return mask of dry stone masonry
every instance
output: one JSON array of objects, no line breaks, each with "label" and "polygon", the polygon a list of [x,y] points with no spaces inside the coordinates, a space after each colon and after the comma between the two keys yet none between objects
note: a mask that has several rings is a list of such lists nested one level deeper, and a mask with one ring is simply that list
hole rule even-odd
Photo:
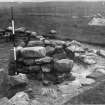
[{"label": "dry stone masonry", "polygon": [[[25,86],[29,88],[31,87],[31,92],[35,95],[34,99],[30,99],[29,94],[25,93],[25,91],[20,92],[15,94],[9,101],[10,104],[19,105],[61,105],[67,101],[67,99],[69,99],[77,95],[82,91],[83,92],[82,88],[94,84],[100,76],[105,75],[105,66],[100,64],[99,57],[100,59],[105,56],[105,51],[100,49],[101,50],[95,49],[90,49],[86,47],[81,43],[74,40],[72,41],[66,41],[51,39],[46,39],[41,36],[40,35],[40,40],[29,41],[29,42],[26,47],[25,44],[24,44],[17,46],[17,51],[16,49],[17,57],[17,75],[10,76],[10,83],[11,87],[17,86],[18,85],[25,84]],[[33,81],[26,77],[29,76],[27,75],[34,76],[34,80]],[[39,84],[41,80],[42,85],[36,85],[36,79],[38,83]],[[59,102],[60,104],[56,103]]]}]

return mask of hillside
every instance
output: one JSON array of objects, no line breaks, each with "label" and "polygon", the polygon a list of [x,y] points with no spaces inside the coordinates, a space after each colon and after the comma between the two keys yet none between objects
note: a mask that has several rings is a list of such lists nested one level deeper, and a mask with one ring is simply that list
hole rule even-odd
[{"label": "hillside", "polygon": [[[15,3],[11,3],[7,2],[9,3],[0,3],[0,27],[3,28],[7,27],[10,23],[10,7],[13,6],[14,8],[15,27],[18,27],[23,26],[27,28],[28,29],[36,31],[40,34],[44,34],[46,33],[51,29],[56,29],[58,33],[59,34],[57,34],[59,38],[68,39],[74,39],[80,41],[91,43],[101,44],[105,44],[105,40],[104,36],[105,34],[104,27],[90,27],[86,24],[92,19],[90,18],[84,18],[81,16],[87,16],[87,15],[91,16],[95,14],[100,12],[101,13],[104,15],[105,8],[104,4],[101,3],[103,2],[52,2],[34,3],[29,2],[27,3],[19,3],[13,2]],[[72,18],[70,17],[75,15],[75,16],[79,16],[79,18]]]}]

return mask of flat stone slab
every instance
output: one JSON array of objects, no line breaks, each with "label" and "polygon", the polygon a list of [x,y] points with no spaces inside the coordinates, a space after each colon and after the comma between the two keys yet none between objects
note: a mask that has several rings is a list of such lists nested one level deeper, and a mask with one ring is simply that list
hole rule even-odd
[{"label": "flat stone slab", "polygon": [[87,76],[87,78],[90,78],[97,79],[105,75],[105,74],[101,73],[103,72],[96,71]]}]

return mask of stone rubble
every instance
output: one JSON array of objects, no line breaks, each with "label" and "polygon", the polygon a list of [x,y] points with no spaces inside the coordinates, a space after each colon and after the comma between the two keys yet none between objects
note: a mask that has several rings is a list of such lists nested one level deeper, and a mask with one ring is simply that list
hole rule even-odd
[{"label": "stone rubble", "polygon": [[[95,83],[97,78],[98,78],[103,75],[105,75],[105,67],[99,67],[95,68],[94,66],[98,64],[97,59],[98,55],[105,56],[105,54],[104,50],[99,50],[84,48],[80,42],[74,41],[74,40],[70,42],[70,41],[50,40],[44,39],[44,42],[36,42],[34,41],[29,43],[29,45],[27,45],[31,48],[23,48],[19,49],[24,57],[21,59],[25,66],[22,69],[22,70],[32,72],[37,72],[37,78],[42,78],[39,80],[43,80],[44,88],[41,88],[41,95],[46,97],[50,97],[54,99],[57,99],[58,97],[58,91],[61,92],[62,95],[69,94],[74,94],[81,88],[85,86],[88,86]],[[22,92],[18,93],[16,93],[16,95],[10,99],[10,102],[15,104],[14,105],[42,105],[39,101],[35,99],[31,101],[30,100],[26,93]],[[18,75],[16,76],[12,76],[11,78],[16,82],[12,82],[12,79],[10,84],[14,86],[22,83],[28,84],[27,78],[23,79],[18,79]],[[54,82],[58,80],[62,80],[62,77],[64,81],[68,81],[68,83],[63,84],[60,82],[61,84],[57,84],[57,90],[49,87],[47,88],[44,86],[48,86],[51,85],[50,82]],[[64,79],[65,75],[70,77],[74,76],[75,78],[76,79],[71,81]],[[93,72],[91,69],[87,71],[84,69],[88,69],[89,66],[93,66]],[[78,74],[79,70],[83,71],[81,72],[83,73]],[[77,73],[73,71],[74,69],[75,68],[77,72],[78,71]],[[75,64],[77,64],[77,68],[75,67]],[[30,102],[31,103],[31,104],[28,103]],[[80,67],[81,65],[81,69]],[[40,71],[41,69],[41,73]]]}]

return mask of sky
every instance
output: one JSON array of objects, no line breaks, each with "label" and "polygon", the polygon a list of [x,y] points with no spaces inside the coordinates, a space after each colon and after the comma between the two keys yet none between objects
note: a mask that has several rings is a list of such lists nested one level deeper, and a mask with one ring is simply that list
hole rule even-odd
[{"label": "sky", "polygon": [[24,2],[40,2],[53,1],[92,1],[90,2],[95,1],[105,1],[105,0],[0,0],[0,2],[21,2],[19,3]]}]

